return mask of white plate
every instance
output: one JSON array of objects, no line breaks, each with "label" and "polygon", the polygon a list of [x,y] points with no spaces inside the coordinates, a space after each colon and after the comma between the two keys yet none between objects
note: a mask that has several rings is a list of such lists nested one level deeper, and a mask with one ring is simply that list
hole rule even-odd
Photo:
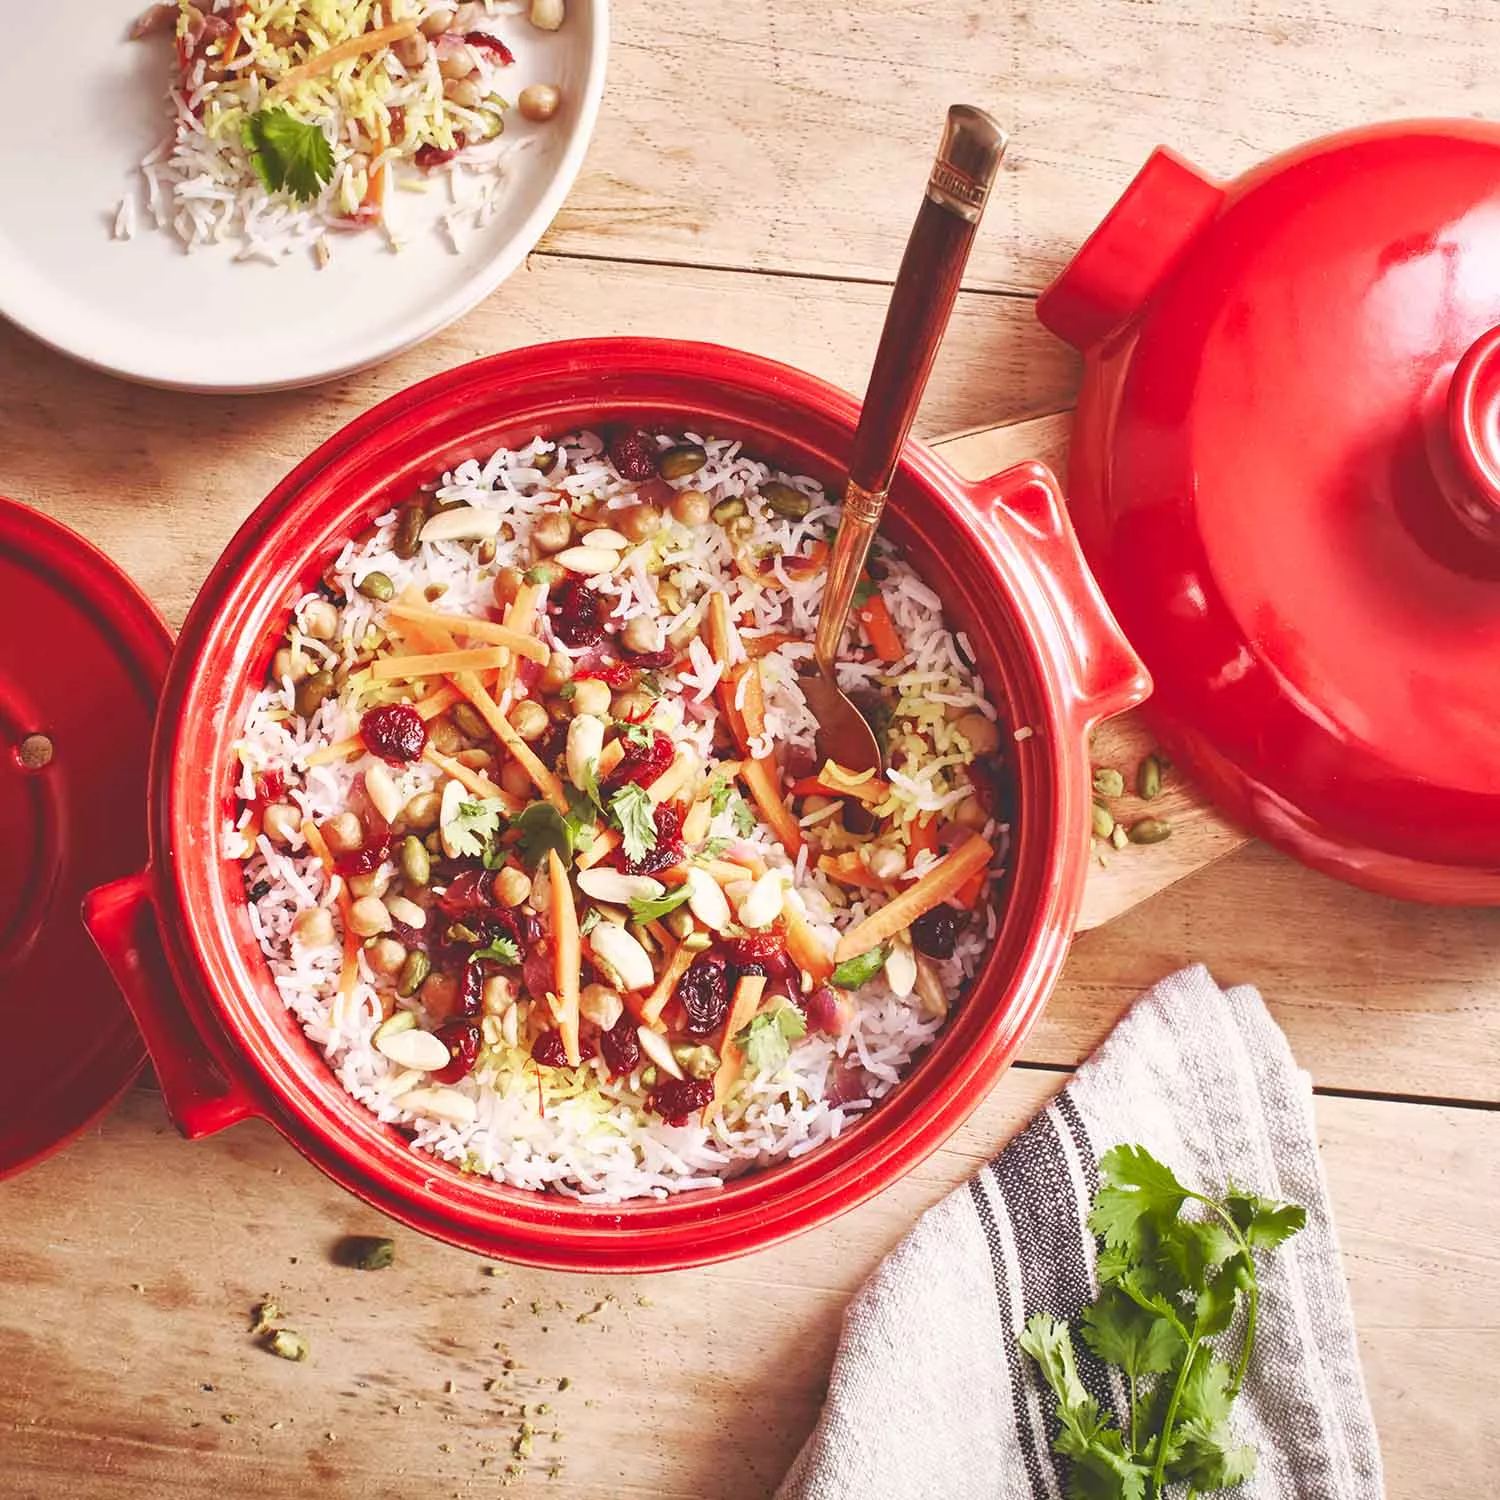
[{"label": "white plate", "polygon": [[[26,6],[26,24],[0,50],[0,313],[47,344],[101,369],[155,385],[203,391],[255,391],[311,384],[375,363],[433,334],[477,304],[523,261],[555,215],[578,172],[598,112],[607,55],[607,0],[569,0],[566,23],[557,33],[540,33],[521,15],[491,23],[517,56],[506,76],[510,99],[529,81],[556,82],[565,102],[551,122],[533,126],[511,111],[505,139],[529,142],[510,156],[493,218],[456,253],[435,221],[447,205],[446,172],[435,171],[425,193],[392,192],[389,207],[404,248],[393,253],[378,229],[332,236],[333,260],[322,271],[300,251],[274,264],[236,260],[225,244],[187,253],[174,233],[156,229],[146,209],[138,163],[169,131],[170,42],[165,37],[131,43],[126,33],[147,0],[90,0]],[[138,204],[136,232],[129,241],[112,238],[118,205],[128,195]]]}]

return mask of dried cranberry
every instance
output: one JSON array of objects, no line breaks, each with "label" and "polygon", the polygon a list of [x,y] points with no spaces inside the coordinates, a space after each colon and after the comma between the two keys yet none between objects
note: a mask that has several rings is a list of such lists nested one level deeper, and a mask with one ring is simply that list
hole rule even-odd
[{"label": "dried cranberry", "polygon": [[653,875],[680,862],[683,852],[681,833],[684,809],[681,803],[667,802],[656,807],[654,817],[656,844],[640,860],[632,861],[621,857],[620,868],[626,873],[640,875]]},{"label": "dried cranberry", "polygon": [[601,1033],[600,1043],[602,1055],[612,1077],[619,1077],[630,1073],[640,1064],[641,1050],[636,1023],[628,1012],[623,1014],[613,1027]]},{"label": "dried cranberry", "polygon": [[598,680],[613,688],[622,687],[634,679],[636,671],[634,667],[619,661],[603,660],[591,666],[575,670],[573,680]]},{"label": "dried cranberry", "polygon": [[675,1126],[684,1124],[692,1113],[712,1102],[714,1091],[712,1080],[691,1078],[683,1079],[666,1078],[662,1080],[648,1097],[648,1106],[668,1123]]},{"label": "dried cranberry", "polygon": [[729,1007],[731,986],[728,960],[723,953],[711,949],[696,958],[679,981],[675,993],[686,1014],[685,1029],[689,1035],[702,1038],[713,1034],[722,1026]]},{"label": "dried cranberry", "polygon": [[391,935],[407,949],[419,949],[426,952],[432,940],[427,927],[413,927],[393,917]]},{"label": "dried cranberry", "polygon": [[939,905],[920,916],[911,925],[911,936],[914,947],[920,952],[935,959],[948,959],[954,954],[958,934],[966,920],[967,915],[948,905]]},{"label": "dried cranberry", "polygon": [[365,712],[361,719],[360,736],[369,751],[391,764],[401,764],[415,761],[421,757],[427,741],[427,727],[420,714],[409,703],[379,705]]},{"label": "dried cranberry", "polygon": [[673,745],[669,735],[653,729],[643,743],[638,734],[626,741],[625,749],[618,768],[607,779],[605,790],[611,793],[629,784],[648,786],[658,778],[672,762],[674,755]]},{"label": "dried cranberry", "polygon": [[449,917],[460,918],[475,911],[489,909],[493,904],[493,890],[496,872],[482,869],[468,869],[458,874],[438,897],[438,904],[442,912]]},{"label": "dried cranberry", "polygon": [[334,863],[338,872],[346,876],[358,876],[371,874],[383,864],[390,855],[391,837],[387,834],[367,839],[359,849],[339,856]]},{"label": "dried cranberry", "polygon": [[603,639],[604,631],[600,618],[603,603],[598,594],[575,579],[559,597],[553,613],[553,630],[564,644],[575,649],[597,645]]},{"label": "dried cranberry", "polygon": [[530,948],[524,958],[522,972],[523,988],[532,999],[542,1000],[549,991],[555,990],[555,962],[550,942],[540,942]]},{"label": "dried cranberry", "polygon": [[609,457],[622,477],[628,480],[643,481],[657,476],[657,446],[651,435],[638,429],[617,433],[608,444]]},{"label": "dried cranberry", "polygon": [[[541,1034],[533,1045],[531,1057],[541,1065],[551,1067],[568,1067],[565,1047],[560,1031],[550,1030]],[[580,1062],[586,1062],[596,1055],[597,1047],[592,1037],[581,1036],[579,1042]]]},{"label": "dried cranberry", "polygon": [[622,644],[621,651],[627,657],[633,669],[653,671],[662,669],[671,665],[676,658],[676,652],[667,646],[655,651],[645,652],[634,651]]},{"label": "dried cranberry", "polygon": [[740,974],[751,972],[750,965],[756,965],[755,972],[780,976],[790,969],[785,937],[779,932],[770,931],[731,939],[727,945],[728,957]]},{"label": "dried cranberry", "polygon": [[257,774],[253,780],[253,789],[252,806],[261,809],[282,799],[285,794],[285,781],[283,775],[276,770]]},{"label": "dried cranberry", "polygon": [[419,169],[426,170],[451,160],[457,156],[459,148],[444,148],[428,143],[419,146],[414,154],[414,162]]},{"label": "dried cranberry", "polygon": [[483,972],[480,963],[471,959],[465,963],[462,969],[458,1010],[461,1016],[470,1017],[478,1015],[482,1008],[483,982]]},{"label": "dried cranberry", "polygon": [[476,1021],[466,1018],[449,1020],[438,1028],[435,1034],[448,1048],[450,1061],[440,1069],[434,1070],[431,1076],[437,1083],[450,1084],[458,1082],[471,1071],[477,1058],[481,1042],[481,1029]]},{"label": "dried cranberry", "polygon": [[815,1032],[820,1031],[833,1036],[843,1036],[853,1024],[853,1006],[847,995],[827,984],[815,988],[807,998],[804,1013],[808,1027]]},{"label": "dried cranberry", "polygon": [[531,1053],[532,1059],[540,1065],[550,1067],[564,1067],[567,1062],[565,1046],[560,1032],[556,1030],[548,1030],[537,1037],[533,1045]]},{"label": "dried cranberry", "polygon": [[513,53],[503,41],[489,33],[478,31],[472,31],[464,34],[463,40],[470,46],[491,53],[502,65],[509,65],[515,62]]}]

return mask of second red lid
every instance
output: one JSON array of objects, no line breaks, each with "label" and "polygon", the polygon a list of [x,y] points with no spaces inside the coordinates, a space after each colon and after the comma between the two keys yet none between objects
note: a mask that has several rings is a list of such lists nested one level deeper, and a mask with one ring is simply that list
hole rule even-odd
[{"label": "second red lid", "polygon": [[1071,469],[1071,502],[1080,535],[1112,606],[1157,682],[1153,707],[1164,739],[1229,814],[1313,864],[1362,884],[1419,899],[1500,904],[1500,779],[1494,683],[1500,656],[1500,211],[1500,128],[1462,121],[1393,125],[1314,141],[1227,185],[1211,181],[1168,152],[1158,152],[1039,304],[1041,320],[1087,354]]}]

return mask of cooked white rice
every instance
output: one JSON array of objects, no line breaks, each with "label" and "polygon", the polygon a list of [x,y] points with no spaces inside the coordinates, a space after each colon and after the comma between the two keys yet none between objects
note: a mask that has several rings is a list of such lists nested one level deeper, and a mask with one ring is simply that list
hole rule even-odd
[{"label": "cooked white rice", "polygon": [[[318,902],[338,914],[320,863],[306,848],[276,849],[263,835],[246,848],[247,810],[226,834],[226,853],[244,858],[252,921],[280,995],[348,1090],[377,1116],[409,1133],[415,1148],[514,1185],[612,1201],[712,1186],[758,1165],[802,1155],[837,1136],[893,1088],[945,1023],[914,996],[900,998],[880,977],[856,991],[853,1030],[840,1038],[809,1032],[774,1076],[745,1075],[714,1122],[672,1126],[646,1111],[639,1072],[612,1083],[598,1060],[577,1069],[538,1069],[520,1048],[486,1048],[473,1074],[454,1087],[476,1102],[473,1124],[451,1125],[403,1108],[402,1093],[415,1082],[373,1048],[370,1040],[391,986],[364,963],[351,1006],[338,1003],[339,948],[306,948],[291,936],[296,914]],[[470,543],[428,542],[408,561],[391,551],[395,513],[380,516],[372,533],[343,547],[330,576],[347,594],[340,637],[328,646],[295,633],[303,650],[331,665],[351,659],[385,609],[354,590],[370,572],[383,571],[396,586],[442,587],[438,608],[489,616],[496,570],[529,556],[527,538],[536,513],[565,500],[604,496],[610,509],[631,503],[636,486],[620,478],[596,434],[561,439],[562,465],[548,479],[534,465],[555,446],[544,440],[459,464],[436,485],[437,497],[501,511],[514,531],[481,566]],[[970,710],[996,717],[967,655],[943,621],[940,597],[883,543],[883,594],[908,654],[899,664],[849,661],[839,674],[846,688],[877,685],[896,703],[887,811],[903,821],[925,812],[943,813],[973,794],[963,768],[972,757],[952,718]],[[801,578],[777,564],[782,589],[761,588],[740,574],[719,527],[665,528],[657,573],[638,565],[597,583],[617,622],[658,611],[657,584],[668,578],[687,601],[709,588],[728,590],[744,636],[781,631],[802,637],[762,658],[768,739],[781,746],[811,746],[816,727],[798,685],[796,663],[810,654],[823,577]],[[351,788],[373,756],[308,767],[310,751],[358,732],[359,711],[329,698],[308,723],[292,712],[294,686],[287,680],[258,694],[239,744],[240,792],[249,799],[257,772],[284,772],[302,815],[320,821],[348,807]],[[812,479],[784,475],[744,455],[736,441],[687,436],[707,448],[707,466],[675,486],[701,490],[714,502],[744,496],[755,525],[748,545],[792,555],[831,533],[840,513]],[[833,949],[837,933],[880,904],[881,897],[840,888],[802,854],[794,866],[763,822],[744,841],[772,867],[791,868],[809,921]],[[696,639],[680,677],[666,675],[656,721],[708,760],[712,753],[717,669]],[[940,966],[946,995],[955,1003],[994,936],[996,917],[990,906],[961,932],[955,956]],[[757,497],[758,486],[775,477],[815,498],[805,519],[782,520]],[[442,774],[423,761],[393,771],[403,797],[437,786]],[[710,835],[736,838],[728,810],[715,816]],[[984,833],[1003,862],[1006,830],[990,823]],[[665,622],[669,629],[688,622],[698,605],[687,605]]]}]

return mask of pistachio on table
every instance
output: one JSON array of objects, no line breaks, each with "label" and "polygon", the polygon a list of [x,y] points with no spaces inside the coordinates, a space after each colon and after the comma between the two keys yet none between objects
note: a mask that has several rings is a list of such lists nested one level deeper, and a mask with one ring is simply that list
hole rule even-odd
[{"label": "pistachio on table", "polygon": [[309,1343],[305,1336],[293,1330],[283,1328],[271,1331],[264,1341],[266,1349],[277,1356],[290,1361],[303,1362],[307,1360],[310,1350]]},{"label": "pistachio on table", "polygon": [[354,1269],[365,1271],[385,1269],[395,1261],[395,1241],[389,1237],[375,1236],[347,1236],[335,1247],[334,1258],[341,1265]]}]

